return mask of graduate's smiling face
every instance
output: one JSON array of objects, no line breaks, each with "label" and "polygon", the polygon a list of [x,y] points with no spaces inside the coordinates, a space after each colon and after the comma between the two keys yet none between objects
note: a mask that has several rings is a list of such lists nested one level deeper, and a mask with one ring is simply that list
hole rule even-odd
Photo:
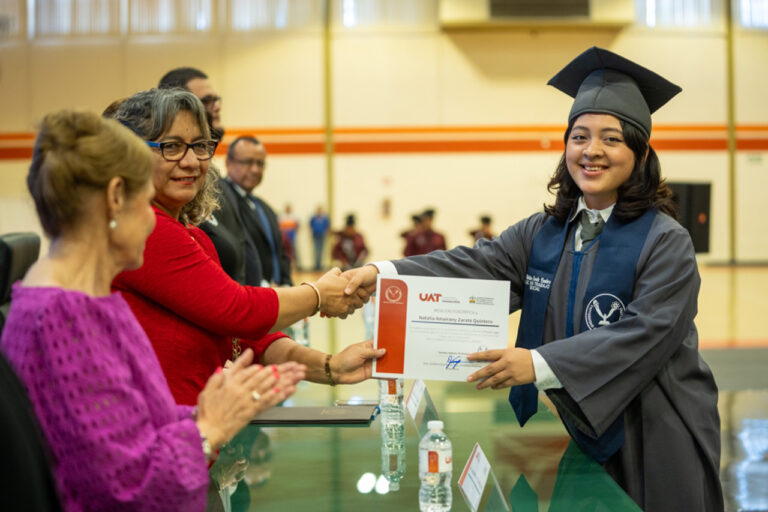
[{"label": "graduate's smiling face", "polygon": [[616,202],[618,188],[629,179],[635,165],[635,155],[625,142],[621,125],[619,119],[612,115],[606,114],[587,113],[579,116],[575,121],[566,141],[565,160],[570,175],[583,194],[587,206],[592,209],[604,209]]}]

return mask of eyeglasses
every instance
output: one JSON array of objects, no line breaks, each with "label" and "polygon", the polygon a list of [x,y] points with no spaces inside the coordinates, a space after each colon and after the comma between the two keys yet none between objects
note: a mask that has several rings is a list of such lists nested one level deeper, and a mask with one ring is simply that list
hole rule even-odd
[{"label": "eyeglasses", "polygon": [[200,98],[200,100],[206,108],[211,106],[218,102],[222,102],[222,97],[217,95],[207,95],[202,98]]},{"label": "eyeglasses", "polygon": [[232,161],[240,165],[245,166],[249,168],[255,165],[260,168],[264,168],[267,162],[263,159],[241,159],[243,160],[236,159],[232,159]]},{"label": "eyeglasses", "polygon": [[147,145],[153,148],[159,148],[162,156],[167,161],[179,161],[183,159],[190,147],[198,160],[203,161],[211,159],[215,152],[218,143],[213,140],[200,140],[192,143],[188,143],[177,141],[159,142],[146,141]]}]

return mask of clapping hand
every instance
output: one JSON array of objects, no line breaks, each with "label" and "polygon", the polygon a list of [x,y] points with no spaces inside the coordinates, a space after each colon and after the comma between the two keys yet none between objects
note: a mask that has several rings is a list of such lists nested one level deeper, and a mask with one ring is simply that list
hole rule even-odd
[{"label": "clapping hand", "polygon": [[231,366],[226,373],[218,372],[210,377],[205,387],[198,397],[198,412],[197,423],[201,433],[207,436],[211,446],[215,449],[228,441],[256,415],[284,400],[295,392],[295,384],[305,376],[305,366],[292,362],[264,367],[257,365],[251,365],[253,358],[253,350],[247,349]]}]

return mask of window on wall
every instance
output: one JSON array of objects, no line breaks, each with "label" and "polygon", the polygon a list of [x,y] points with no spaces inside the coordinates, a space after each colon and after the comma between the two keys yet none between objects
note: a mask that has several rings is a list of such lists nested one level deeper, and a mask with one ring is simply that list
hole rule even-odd
[{"label": "window on wall", "polygon": [[[326,2],[330,5],[335,26],[345,29],[388,27],[435,27],[438,22],[438,0],[0,0],[0,35],[14,33],[23,34],[25,23],[30,37],[90,35],[207,33],[219,27],[225,30],[236,32],[317,28],[322,26]],[[22,16],[26,13],[31,13],[27,22]],[[218,19],[217,14],[225,15]]]},{"label": "window on wall", "polygon": [[157,34],[203,32],[211,31],[213,24],[213,4],[215,0],[129,0],[129,32],[141,34]]},{"label": "window on wall", "polygon": [[34,9],[34,26],[31,34],[42,36],[57,36],[119,33],[119,3],[112,0],[35,0],[28,3]]},{"label": "window on wall", "polygon": [[649,27],[670,28],[678,27],[683,28],[710,27],[718,24],[721,20],[720,11],[721,7],[720,0],[636,0],[637,14],[638,23]]},{"label": "window on wall", "polygon": [[768,29],[768,0],[738,0],[734,7],[739,11],[736,17],[741,25],[746,28],[753,28]]},{"label": "window on wall", "polygon": [[438,25],[438,0],[433,0],[328,0],[332,2],[335,25],[348,29],[359,27],[432,27]]},{"label": "window on wall", "polygon": [[323,0],[230,0],[230,10],[229,23],[230,29],[238,32],[251,31],[297,29],[321,26],[323,17]]},{"label": "window on wall", "polygon": [[0,0],[0,41],[6,38],[11,38],[20,36],[23,31],[22,17],[23,9],[20,0]]}]

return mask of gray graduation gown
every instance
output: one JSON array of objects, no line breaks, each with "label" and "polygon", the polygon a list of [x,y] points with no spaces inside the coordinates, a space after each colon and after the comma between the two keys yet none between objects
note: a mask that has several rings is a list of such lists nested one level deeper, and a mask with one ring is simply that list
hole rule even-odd
[{"label": "gray graduation gown", "polygon": [[[637,262],[633,298],[620,321],[596,329],[580,333],[584,296],[595,261],[599,240],[585,253],[577,285],[573,327],[574,336],[566,339],[567,305],[573,258],[573,224],[549,296],[542,346],[538,349],[564,387],[546,392],[562,415],[571,418],[581,431],[594,436],[602,434],[620,413],[624,415],[625,442],[621,450],[605,463],[605,469],[645,511],[722,511],[724,506],[719,476],[720,425],[717,407],[717,389],[712,373],[698,353],[698,335],[694,324],[700,280],[693,247],[688,232],[669,216],[659,213],[654,220]],[[393,262],[400,274],[510,280],[510,313],[522,307],[524,279],[534,238],[548,217],[540,212],[508,228],[492,241],[481,240],[474,248],[460,247]]]}]

